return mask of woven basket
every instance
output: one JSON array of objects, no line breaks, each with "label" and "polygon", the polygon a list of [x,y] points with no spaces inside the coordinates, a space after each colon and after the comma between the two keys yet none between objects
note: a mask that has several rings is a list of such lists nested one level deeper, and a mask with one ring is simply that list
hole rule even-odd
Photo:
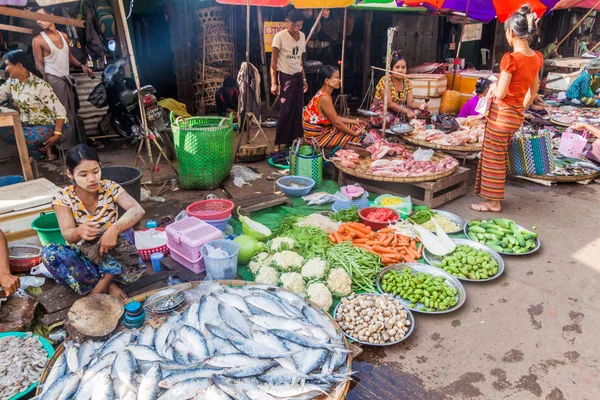
[{"label": "woven basket", "polygon": [[234,139],[232,118],[211,117],[193,117],[185,119],[181,118],[174,119],[175,114],[171,113],[172,128],[174,139],[174,143],[178,158],[179,181],[182,188],[187,189],[211,189],[217,187],[229,174],[233,163],[234,153]]},{"label": "woven basket", "polygon": [[[216,37],[215,40],[209,41],[207,40],[205,45],[206,47],[205,51],[206,55],[206,64],[215,67],[229,67],[232,65],[234,57],[234,46],[229,36],[223,36],[219,37]],[[203,54],[202,45],[198,53]],[[200,39],[198,43],[202,43],[202,39]]]},{"label": "woven basket", "polygon": [[201,26],[212,23],[217,22],[223,22],[223,11],[222,7],[210,7],[206,8],[201,8],[196,11],[196,15]]},{"label": "woven basket", "polygon": [[[226,67],[222,68],[213,67],[205,64],[204,69],[204,74],[205,78],[204,79],[208,81],[213,80],[217,80],[222,82],[227,76],[231,75],[231,69]],[[195,77],[197,82],[200,83],[202,80],[202,68],[203,68],[201,60],[196,63]]]}]

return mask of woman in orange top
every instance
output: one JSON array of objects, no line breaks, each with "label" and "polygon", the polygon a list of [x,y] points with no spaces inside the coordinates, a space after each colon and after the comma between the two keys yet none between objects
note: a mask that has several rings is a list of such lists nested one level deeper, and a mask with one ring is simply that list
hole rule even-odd
[{"label": "woman in orange top", "polygon": [[490,108],[481,157],[478,168],[475,185],[475,193],[487,201],[471,205],[471,209],[482,212],[500,212],[505,188],[508,145],[512,137],[522,125],[524,118],[524,112],[533,101],[539,87],[539,72],[543,63],[543,58],[542,54],[531,49],[528,42],[536,33],[535,17],[528,5],[524,5],[504,23],[507,41],[515,50],[511,53],[506,53],[502,59],[500,67],[501,71],[498,83],[493,92],[494,98]]}]

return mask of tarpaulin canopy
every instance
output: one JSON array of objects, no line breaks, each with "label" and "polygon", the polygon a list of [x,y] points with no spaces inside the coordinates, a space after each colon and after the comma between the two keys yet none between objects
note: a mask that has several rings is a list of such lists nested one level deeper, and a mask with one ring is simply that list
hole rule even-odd
[{"label": "tarpaulin canopy", "polygon": [[[491,22],[496,16],[502,23],[515,12],[524,4],[523,0],[396,0],[398,6],[423,6],[431,8],[466,13],[468,17],[477,20],[484,22]],[[527,2],[535,13],[539,16],[552,10],[559,0],[529,0]]]},{"label": "tarpaulin canopy", "polygon": [[[273,7],[284,7],[292,3],[296,9],[326,8],[344,8],[354,4],[354,0],[277,0],[250,0],[250,6]],[[218,3],[232,5],[247,5],[247,0],[217,0]]]},{"label": "tarpaulin canopy", "polygon": [[600,11],[600,5],[597,0],[562,0],[553,8],[556,10],[560,9],[575,8],[582,8],[589,9],[594,8]]}]

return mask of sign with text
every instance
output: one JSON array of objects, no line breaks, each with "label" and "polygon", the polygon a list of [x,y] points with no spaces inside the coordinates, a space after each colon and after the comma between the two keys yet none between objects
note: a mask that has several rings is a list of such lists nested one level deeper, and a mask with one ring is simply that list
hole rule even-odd
[{"label": "sign with text", "polygon": [[264,30],[264,42],[265,52],[272,52],[272,45],[273,37],[279,32],[286,29],[286,22],[272,22],[266,21],[263,28]]},{"label": "sign with text", "polygon": [[483,24],[469,24],[463,26],[463,32],[462,41],[465,42],[480,40],[481,40],[482,34],[482,28]]}]

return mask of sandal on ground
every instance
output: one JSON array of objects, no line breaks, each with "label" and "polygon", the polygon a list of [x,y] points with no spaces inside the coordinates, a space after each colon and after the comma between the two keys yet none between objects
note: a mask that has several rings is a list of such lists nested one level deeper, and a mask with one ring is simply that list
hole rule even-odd
[{"label": "sandal on ground", "polygon": [[479,212],[485,212],[500,213],[502,209],[492,209],[490,205],[485,202],[481,202],[483,203],[475,204],[471,204],[470,207],[473,210]]}]

